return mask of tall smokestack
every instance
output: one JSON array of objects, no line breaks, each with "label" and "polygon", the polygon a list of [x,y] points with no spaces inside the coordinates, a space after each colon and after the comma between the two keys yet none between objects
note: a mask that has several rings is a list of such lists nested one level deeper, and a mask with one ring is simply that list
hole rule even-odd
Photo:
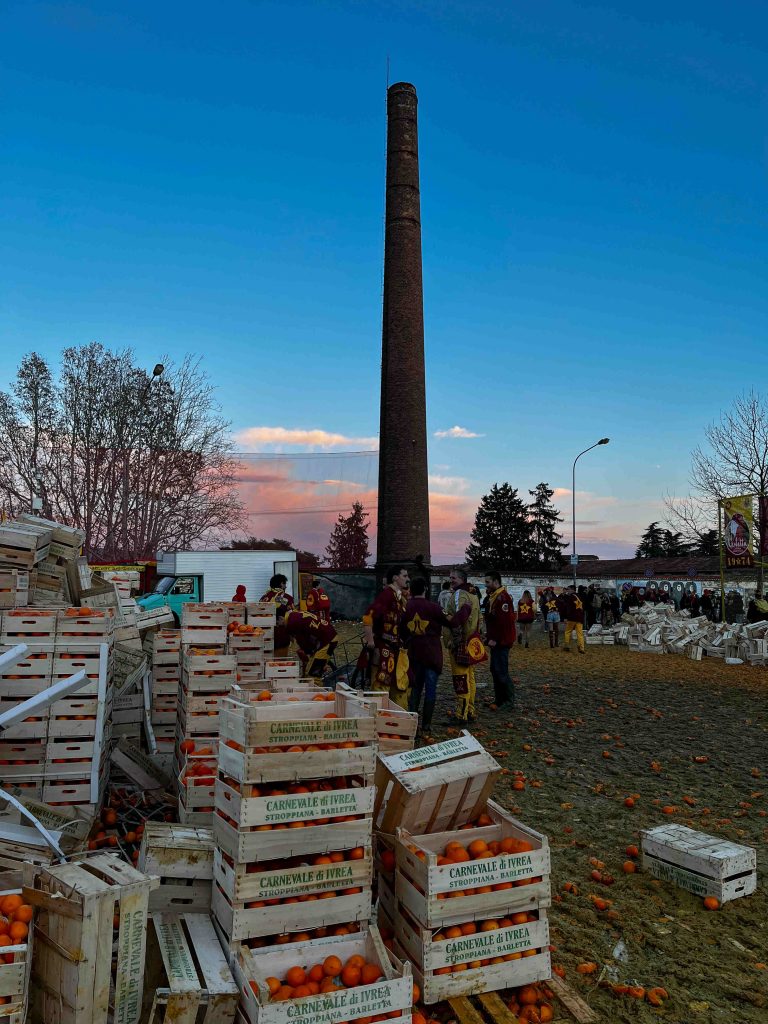
[{"label": "tall smokestack", "polygon": [[412,571],[429,567],[430,561],[422,273],[416,89],[410,83],[397,83],[388,88],[387,105],[386,223],[385,234],[379,476],[377,547],[377,575],[384,575],[388,567],[404,562]]}]

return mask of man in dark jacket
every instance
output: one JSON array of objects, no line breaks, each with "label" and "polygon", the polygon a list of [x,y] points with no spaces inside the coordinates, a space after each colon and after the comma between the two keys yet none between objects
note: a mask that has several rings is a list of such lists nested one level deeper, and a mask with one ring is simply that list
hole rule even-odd
[{"label": "man in dark jacket", "polygon": [[493,681],[495,694],[495,704],[497,709],[505,708],[512,710],[514,703],[514,692],[509,673],[509,653],[516,640],[515,613],[512,598],[502,585],[500,575],[496,572],[488,572],[485,577],[485,583],[488,605],[485,613],[486,635],[486,644],[490,652],[490,670]]},{"label": "man in dark jacket", "polygon": [[576,633],[578,653],[585,654],[584,627],[584,608],[583,603],[574,586],[570,585],[566,590],[564,602],[564,607],[566,624],[563,650],[570,654],[570,645],[572,633]]},{"label": "man in dark jacket", "polygon": [[423,692],[424,702],[420,731],[422,736],[427,736],[431,733],[433,715],[436,701],[438,679],[443,667],[443,651],[441,637],[442,628],[450,628],[451,623],[438,604],[425,596],[426,584],[425,579],[417,578],[411,584],[411,596],[407,603],[400,627],[400,637],[407,651],[413,678],[408,707],[409,711],[418,713]]}]

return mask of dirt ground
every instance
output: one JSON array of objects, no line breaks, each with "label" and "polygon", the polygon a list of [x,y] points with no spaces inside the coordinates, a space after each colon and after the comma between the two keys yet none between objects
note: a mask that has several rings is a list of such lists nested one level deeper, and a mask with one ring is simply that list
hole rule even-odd
[{"label": "dirt ground", "polygon": [[[510,657],[517,704],[514,713],[493,712],[487,705],[493,693],[487,668],[479,668],[478,717],[472,731],[506,769],[494,797],[531,827],[547,835],[551,846],[553,903],[550,914],[553,965],[564,967],[565,977],[605,1022],[768,1022],[768,900],[764,886],[768,863],[768,670],[750,667],[731,667],[713,659],[696,663],[679,656],[639,654],[622,647],[588,647],[585,656],[551,649],[538,623],[528,650],[516,646]],[[672,821],[758,848],[758,890],[754,895],[727,903],[718,912],[705,911],[701,898],[642,873],[624,874],[627,844],[639,844],[639,830]],[[667,988],[670,997],[660,1010],[630,997],[617,997],[597,983],[601,973],[619,982]],[[434,741],[453,735],[445,714],[452,705],[450,677],[443,671]],[[616,881],[610,887],[590,880],[590,858],[598,858]],[[589,899],[590,893],[613,901],[608,911],[597,912]],[[584,977],[575,970],[582,961],[596,961],[599,973]],[[514,771],[523,773],[525,789],[513,791]],[[578,894],[563,891],[566,882],[576,883]],[[635,795],[635,807],[625,807],[625,798]]]}]

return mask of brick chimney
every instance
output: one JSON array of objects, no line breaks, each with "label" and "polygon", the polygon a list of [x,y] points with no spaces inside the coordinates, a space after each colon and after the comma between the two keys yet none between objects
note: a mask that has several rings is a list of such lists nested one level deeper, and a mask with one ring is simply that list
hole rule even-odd
[{"label": "brick chimney", "polygon": [[423,309],[417,115],[417,95],[413,84],[397,83],[388,88],[387,105],[386,223],[385,232],[377,550],[376,576],[383,576],[389,566],[406,563],[413,572],[428,576],[430,561]]}]

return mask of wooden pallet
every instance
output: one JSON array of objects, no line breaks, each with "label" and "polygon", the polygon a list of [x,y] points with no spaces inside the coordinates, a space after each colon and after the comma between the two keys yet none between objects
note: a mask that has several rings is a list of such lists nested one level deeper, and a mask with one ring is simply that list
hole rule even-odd
[{"label": "wooden pallet", "polygon": [[[455,1014],[459,1024],[517,1024],[517,1019],[504,1002],[497,991],[478,995],[453,998],[447,1001]],[[567,983],[554,975],[546,984],[554,991],[559,1006],[555,1007],[555,1021],[572,1019],[581,1024],[592,1024],[598,1020],[597,1015]],[[564,1008],[568,1016],[558,1013],[560,1007]]]}]

